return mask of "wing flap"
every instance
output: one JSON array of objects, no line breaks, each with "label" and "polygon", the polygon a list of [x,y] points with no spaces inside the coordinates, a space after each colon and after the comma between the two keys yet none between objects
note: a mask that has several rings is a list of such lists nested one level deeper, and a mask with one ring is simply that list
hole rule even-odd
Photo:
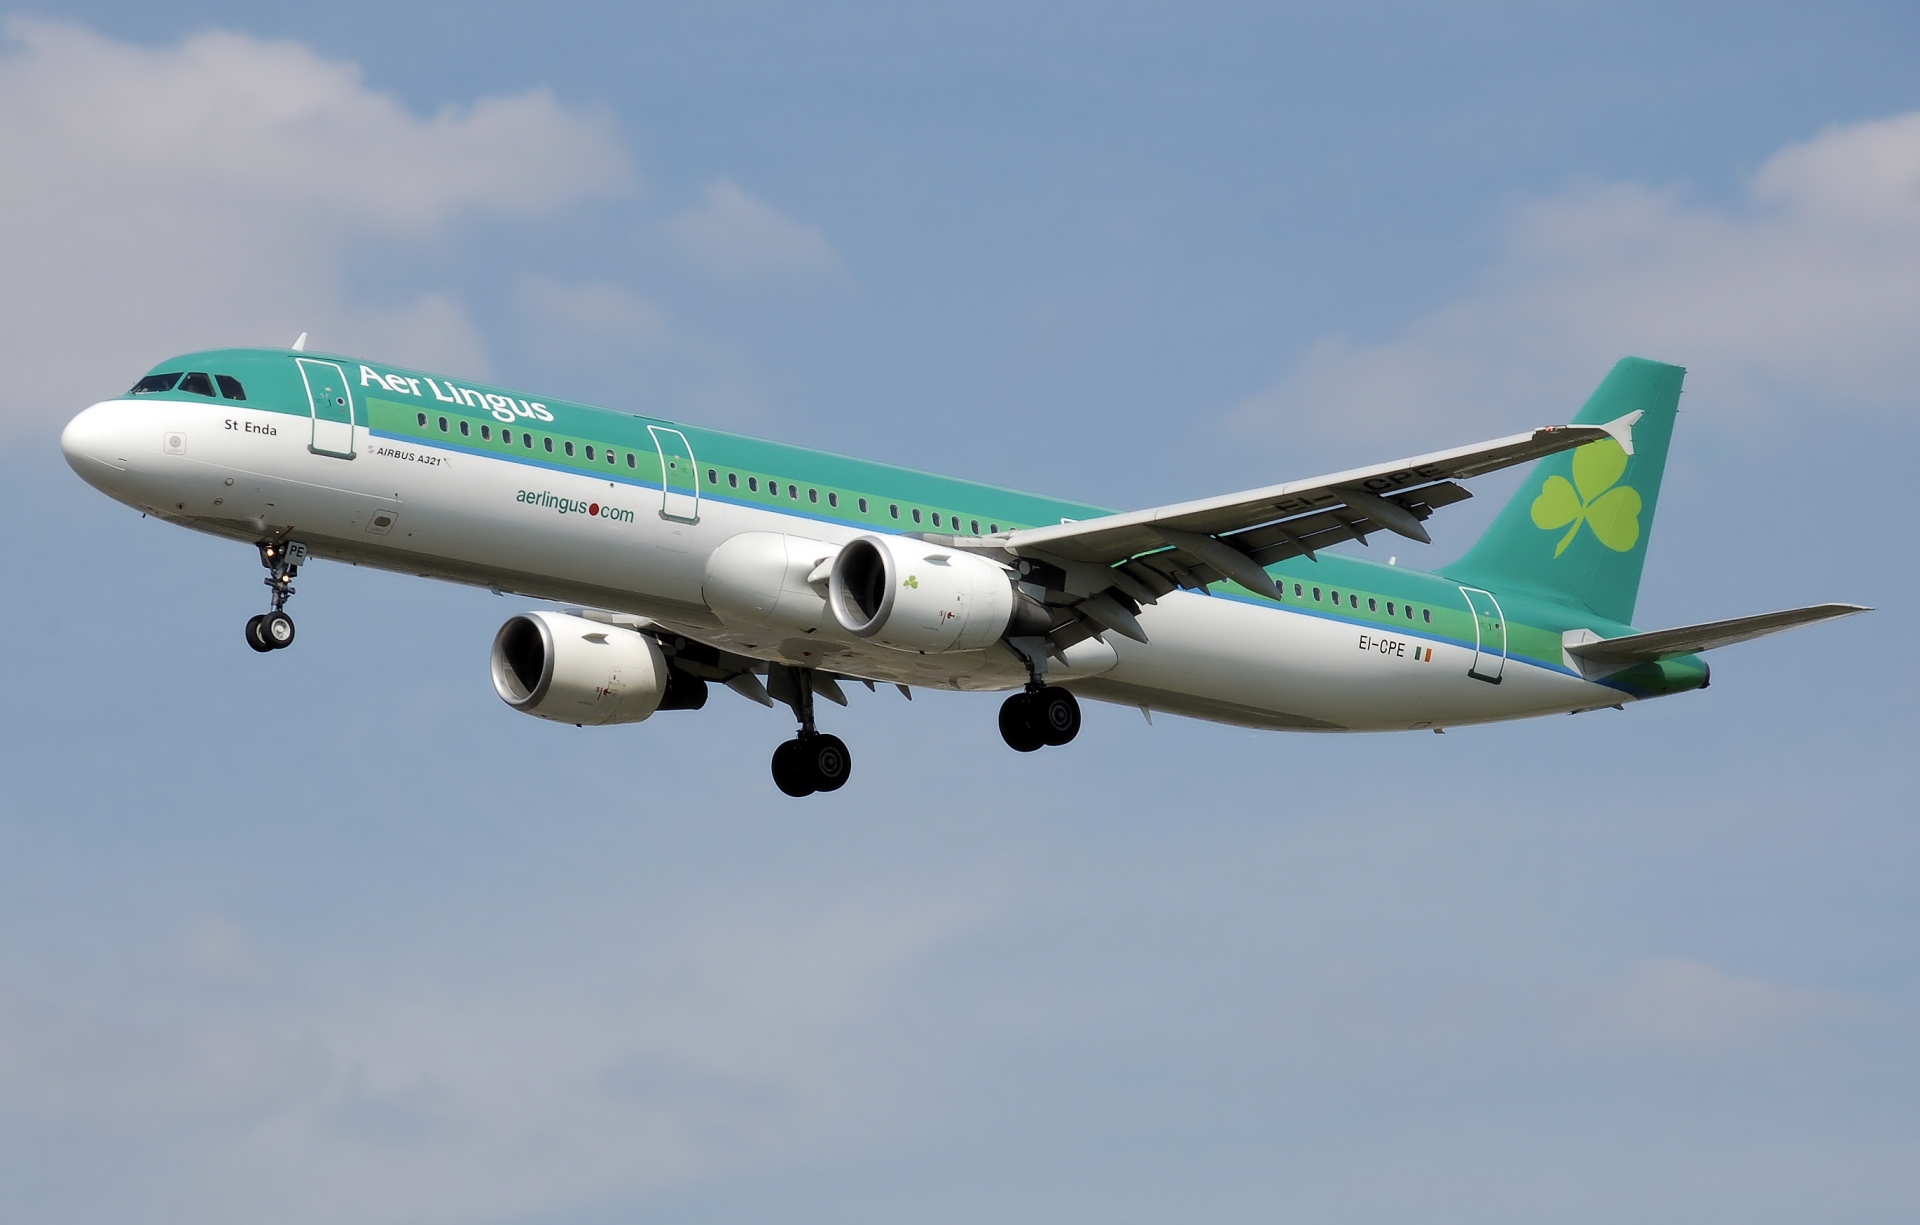
[{"label": "wing flap", "polygon": [[1580,660],[1604,666],[1624,666],[1692,654],[1757,638],[1780,631],[1871,610],[1863,605],[1831,603],[1613,638],[1565,643],[1565,651]]}]

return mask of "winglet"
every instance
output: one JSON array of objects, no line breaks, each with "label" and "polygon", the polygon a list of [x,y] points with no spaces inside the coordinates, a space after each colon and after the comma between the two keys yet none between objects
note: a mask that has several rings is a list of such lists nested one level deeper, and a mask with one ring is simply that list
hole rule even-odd
[{"label": "winglet", "polygon": [[1634,453],[1632,427],[1644,416],[1644,410],[1637,410],[1598,426],[1614,439],[1621,447],[1625,454],[1631,457]]}]

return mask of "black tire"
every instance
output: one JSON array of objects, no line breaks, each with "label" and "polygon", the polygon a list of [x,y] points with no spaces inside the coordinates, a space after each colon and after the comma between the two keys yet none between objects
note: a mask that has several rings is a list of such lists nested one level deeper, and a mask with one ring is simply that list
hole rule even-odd
[{"label": "black tire", "polygon": [[1071,692],[1056,686],[1048,686],[1030,699],[1030,719],[1044,743],[1050,746],[1062,746],[1073,741],[1081,727],[1081,712],[1076,698]]},{"label": "black tire", "polygon": [[1012,695],[1003,703],[999,713],[999,729],[1004,741],[1016,751],[1026,753],[1035,751],[1043,746],[1045,742],[1034,720],[1031,696],[1023,691]]},{"label": "black tire", "polygon": [[772,756],[772,775],[777,788],[785,794],[797,798],[812,794],[816,789],[812,771],[808,766],[803,755],[801,742],[796,739],[784,742],[777,747]]},{"label": "black tire", "polygon": [[247,643],[254,651],[262,653],[268,652],[274,649],[271,643],[266,640],[261,632],[261,625],[265,619],[265,615],[255,615],[246,622],[245,635]]},{"label": "black tire", "polygon": [[293,643],[295,635],[295,627],[292,618],[283,612],[275,612],[264,615],[261,620],[259,634],[271,649],[283,649]]},{"label": "black tire", "polygon": [[851,759],[849,750],[841,739],[832,735],[817,735],[808,740],[803,740],[805,760],[812,772],[815,789],[820,792],[833,792],[844,786],[850,777]]}]

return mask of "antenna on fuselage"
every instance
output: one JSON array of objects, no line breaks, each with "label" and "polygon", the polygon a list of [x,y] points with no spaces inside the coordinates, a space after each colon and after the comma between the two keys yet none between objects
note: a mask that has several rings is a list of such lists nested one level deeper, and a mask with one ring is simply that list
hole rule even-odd
[{"label": "antenna on fuselage", "polygon": [[308,332],[302,331],[291,346],[292,351],[300,352],[304,350],[308,336]]}]

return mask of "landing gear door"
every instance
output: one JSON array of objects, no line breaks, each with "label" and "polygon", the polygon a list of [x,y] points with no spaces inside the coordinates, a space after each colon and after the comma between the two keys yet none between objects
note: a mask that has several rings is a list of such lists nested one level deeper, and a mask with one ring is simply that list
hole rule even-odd
[{"label": "landing gear door", "polygon": [[355,432],[355,409],[350,383],[343,369],[335,363],[299,357],[297,363],[303,377],[309,398],[312,417],[312,435],[310,450],[315,453],[346,459],[354,458]]},{"label": "landing gear door", "polygon": [[661,462],[663,499],[662,518],[690,523],[698,522],[699,483],[695,460],[688,440],[680,431],[665,427],[649,426]]},{"label": "landing gear door", "polygon": [[1495,597],[1489,591],[1462,586],[1462,591],[1472,613],[1476,637],[1476,650],[1469,672],[1470,677],[1495,684],[1500,683],[1507,654],[1507,639],[1504,617]]}]

